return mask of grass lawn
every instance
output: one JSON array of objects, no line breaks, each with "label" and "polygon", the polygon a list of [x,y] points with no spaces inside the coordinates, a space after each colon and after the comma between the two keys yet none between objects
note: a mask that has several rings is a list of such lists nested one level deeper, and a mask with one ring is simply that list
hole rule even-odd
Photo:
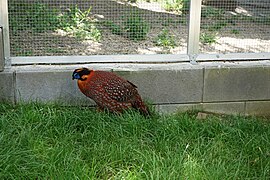
[{"label": "grass lawn", "polygon": [[0,179],[125,179],[213,179],[270,179],[270,121],[258,118],[235,116],[210,116],[204,120],[196,120],[196,113],[190,112],[172,115],[155,115],[147,120],[135,112],[128,112],[120,116],[97,112],[88,108],[72,107],[63,107],[56,105],[33,104],[15,105],[0,104]]}]

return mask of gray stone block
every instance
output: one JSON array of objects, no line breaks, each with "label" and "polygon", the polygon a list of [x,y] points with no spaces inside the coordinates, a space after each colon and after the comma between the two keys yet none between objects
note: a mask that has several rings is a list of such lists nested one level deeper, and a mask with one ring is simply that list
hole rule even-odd
[{"label": "gray stone block", "polygon": [[244,115],[245,113],[245,102],[223,102],[219,103],[204,103],[203,106],[203,110],[209,112],[221,114],[231,114],[240,115],[238,114]]},{"label": "gray stone block", "polygon": [[187,103],[202,102],[203,74],[203,69],[183,69],[181,70],[158,70],[136,71],[131,71],[127,72],[121,71],[114,72],[127,79],[136,85],[142,97],[150,100],[150,102],[159,103]]},{"label": "gray stone block", "polygon": [[[143,97],[155,103],[172,103],[195,102],[200,102],[202,97],[202,91],[203,73],[202,69],[186,69],[181,71],[169,70],[137,71],[117,71],[116,73],[137,85],[139,91]],[[72,71],[55,71],[51,70],[41,71],[24,71],[26,70],[16,72],[16,82],[17,86],[16,95],[18,101],[36,101],[36,100],[45,102],[52,101],[57,101],[69,103],[76,103],[84,105],[93,105],[94,103],[84,96],[79,90],[77,86],[76,81],[72,81],[71,78]]]},{"label": "gray stone block", "polygon": [[156,108],[158,112],[166,114],[170,113],[183,112],[190,110],[202,110],[202,104],[160,104],[162,105],[157,105]]},{"label": "gray stone block", "polygon": [[204,90],[203,101],[206,102],[232,101],[261,100],[270,99],[270,67],[250,67],[246,68],[236,67],[224,67],[222,68],[209,68],[205,69]]},{"label": "gray stone block", "polygon": [[6,72],[0,72],[0,101],[3,101],[15,103],[15,93],[14,80],[14,76],[13,72],[8,72],[4,71]]},{"label": "gray stone block", "polygon": [[270,101],[249,101],[251,102],[246,102],[246,114],[249,115],[267,116],[269,116],[270,118]]},{"label": "gray stone block", "polygon": [[93,102],[91,101],[81,93],[77,86],[77,82],[72,80],[71,77],[72,71],[63,71],[65,72],[60,71],[58,72],[54,71],[32,72],[28,72],[25,71],[21,72],[16,72],[16,85],[17,87],[16,92],[16,96],[18,101],[38,101],[47,102],[51,101],[55,102],[59,102],[70,105],[77,104],[93,105]]}]

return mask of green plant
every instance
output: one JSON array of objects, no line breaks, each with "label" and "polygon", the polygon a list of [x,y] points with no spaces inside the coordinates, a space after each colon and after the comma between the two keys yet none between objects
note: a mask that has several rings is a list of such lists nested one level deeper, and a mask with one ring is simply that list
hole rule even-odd
[{"label": "green plant", "polygon": [[81,11],[78,7],[77,5],[73,7],[71,7],[69,11],[59,16],[60,28],[61,29],[62,29],[68,33],[79,39],[88,40],[100,41],[101,37],[101,32],[97,28],[95,24],[95,19],[90,17],[91,7],[90,7],[85,11]]},{"label": "green plant", "polygon": [[9,21],[12,33],[17,33],[17,31],[24,29],[22,28],[27,28],[39,33],[44,32],[50,30],[54,30],[58,28],[58,23],[59,25],[58,18],[59,10],[51,8],[47,5],[42,3],[33,3],[31,4],[27,3],[23,3],[23,2],[19,4],[20,8],[18,8],[18,4],[14,4],[13,0],[9,5]]},{"label": "green plant", "polygon": [[47,5],[42,3],[32,3],[34,4],[26,3],[20,3],[20,7],[21,8],[17,9],[18,4],[17,4],[12,1],[9,6],[10,18],[9,17],[10,22],[11,32],[16,33],[24,29],[30,29],[34,31],[39,33],[44,32],[50,30],[62,29],[69,34],[80,39],[89,39],[97,41],[101,40],[101,33],[95,25],[95,19],[90,17],[91,7],[89,7],[86,11],[82,11],[76,6],[71,7],[68,12],[61,13],[60,10],[55,9],[51,8]]},{"label": "green plant", "polygon": [[126,0],[131,3],[136,3],[138,1],[136,0]]},{"label": "green plant", "polygon": [[219,19],[223,19],[225,12],[224,10],[217,8],[215,8],[210,6],[206,6],[202,8],[201,17],[204,18],[212,18]]},{"label": "green plant", "polygon": [[264,17],[262,22],[264,23],[262,24],[269,25],[270,25],[270,16],[266,16],[268,17]]},{"label": "green plant", "polygon": [[261,24],[270,25],[270,16],[267,16],[263,17],[252,17],[252,20],[250,21]]},{"label": "green plant", "polygon": [[139,13],[135,12],[132,12],[128,17],[124,19],[123,26],[124,24],[124,30],[126,31],[127,35],[128,38],[132,40],[142,40],[146,39],[146,37],[150,29],[150,27],[148,23],[143,20]]},{"label": "green plant", "polygon": [[189,6],[190,0],[166,0],[165,3],[164,8],[166,9],[164,10],[175,12],[181,14],[187,12],[189,10]]},{"label": "green plant", "polygon": [[187,24],[187,22],[185,18],[180,18],[182,17],[175,19],[171,18],[163,19],[160,18],[159,20],[161,21],[161,25],[166,27],[171,26],[178,27],[180,23],[181,24]]},{"label": "green plant", "polygon": [[20,50],[20,51],[16,53],[20,56],[33,56],[33,54],[34,54],[32,50]]},{"label": "green plant", "polygon": [[106,26],[111,30],[113,34],[119,35],[123,35],[124,31],[122,27],[121,26],[116,24],[112,21],[107,21],[105,22],[105,26]]},{"label": "green plant", "polygon": [[200,42],[204,44],[212,44],[217,42],[217,40],[216,33],[201,33],[200,38]]},{"label": "green plant", "polygon": [[65,50],[58,48],[60,47],[56,48],[50,47],[51,48],[46,48],[46,52],[48,53],[57,54],[65,53]]},{"label": "green plant", "polygon": [[169,29],[163,29],[158,35],[155,40],[155,44],[158,46],[161,46],[167,48],[172,48],[176,46],[176,44],[174,36],[170,34],[171,33],[167,30]]},{"label": "green plant", "polygon": [[231,32],[233,34],[240,34],[240,31],[236,29],[232,29]]},{"label": "green plant", "polygon": [[57,28],[58,24],[57,16],[59,12],[55,9],[53,9],[44,4],[40,3],[37,3],[33,5],[33,6],[30,10],[26,12],[29,21],[28,21],[31,27],[38,32],[43,32],[47,30],[54,30]]},{"label": "green plant", "polygon": [[248,16],[240,14],[236,14],[238,15],[231,16],[227,21],[234,25],[236,25],[237,22],[254,23],[268,25],[270,25],[270,16]]},{"label": "green plant", "polygon": [[142,40],[146,39],[146,37],[150,29],[150,28],[149,24],[142,19],[141,15],[137,12],[133,12],[127,17],[123,17],[123,22],[120,24],[119,25],[115,23],[112,21],[106,21],[104,24],[111,30],[113,34],[122,35],[127,37],[132,40]]},{"label": "green plant", "polygon": [[209,26],[208,29],[210,31],[216,31],[222,29],[222,28],[227,26],[227,22],[225,21],[219,21]]}]

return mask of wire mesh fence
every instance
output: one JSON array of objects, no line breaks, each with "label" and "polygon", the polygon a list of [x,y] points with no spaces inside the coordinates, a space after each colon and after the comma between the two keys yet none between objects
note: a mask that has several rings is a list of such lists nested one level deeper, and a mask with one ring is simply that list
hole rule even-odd
[{"label": "wire mesh fence", "polygon": [[65,0],[61,1],[45,0],[37,2],[24,0],[25,1],[11,0],[9,3],[9,12],[11,47],[11,55],[16,56],[70,55],[129,54],[145,54],[168,53],[182,53],[186,52],[187,27],[187,16],[180,13],[173,13],[173,9],[166,8],[165,1],[153,2],[140,1],[142,2],[120,1],[107,0],[73,1]]},{"label": "wire mesh fence", "polygon": [[[10,30],[11,56],[42,56],[65,55],[93,55],[136,54],[185,54],[187,50],[188,22],[189,12],[189,0],[81,0],[77,1],[63,0],[59,1],[47,0],[9,0],[9,20]],[[200,52],[205,53],[255,52],[270,52],[270,3],[266,0],[222,0],[203,0],[200,42]]]},{"label": "wire mesh fence", "polygon": [[270,0],[224,0],[220,1],[216,0],[205,0],[202,9],[201,20],[201,29],[200,40],[201,44],[200,48],[201,52],[206,53],[235,53],[258,52],[270,52]]}]

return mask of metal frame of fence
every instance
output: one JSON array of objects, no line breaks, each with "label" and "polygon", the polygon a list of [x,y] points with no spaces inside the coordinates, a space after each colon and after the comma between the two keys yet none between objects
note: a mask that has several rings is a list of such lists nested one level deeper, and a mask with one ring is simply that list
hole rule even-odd
[{"label": "metal frame of fence", "polygon": [[2,42],[1,42],[0,46],[2,54],[2,57],[0,57],[0,71],[4,71],[4,67],[10,67],[11,65],[10,54],[10,50],[9,33],[8,16],[8,4],[7,0],[1,0],[0,3],[0,19],[1,33],[1,37],[0,37]]},{"label": "metal frame of fence", "polygon": [[188,31],[187,50],[187,54],[166,54],[144,55],[103,55],[81,56],[41,56],[37,57],[33,56],[27,57],[10,57],[10,41],[9,36],[8,13],[8,5],[7,0],[0,0],[0,26],[2,26],[2,34],[3,48],[0,43],[0,48],[2,49],[4,58],[0,58],[0,71],[3,71],[4,67],[8,69],[12,65],[42,64],[76,64],[99,63],[104,63],[108,62],[123,63],[129,62],[138,63],[177,62],[189,62],[193,64],[202,61],[207,61],[212,60],[216,61],[247,60],[263,60],[270,59],[270,52],[262,53],[240,53],[218,54],[200,54],[199,49],[199,45],[200,27],[202,0],[191,0],[190,5],[190,11]]},{"label": "metal frame of fence", "polygon": [[1,72],[4,68],[4,64],[5,66],[4,61],[5,63],[4,49],[1,47],[4,47],[3,36],[3,28],[4,27],[0,26],[0,70]]}]

